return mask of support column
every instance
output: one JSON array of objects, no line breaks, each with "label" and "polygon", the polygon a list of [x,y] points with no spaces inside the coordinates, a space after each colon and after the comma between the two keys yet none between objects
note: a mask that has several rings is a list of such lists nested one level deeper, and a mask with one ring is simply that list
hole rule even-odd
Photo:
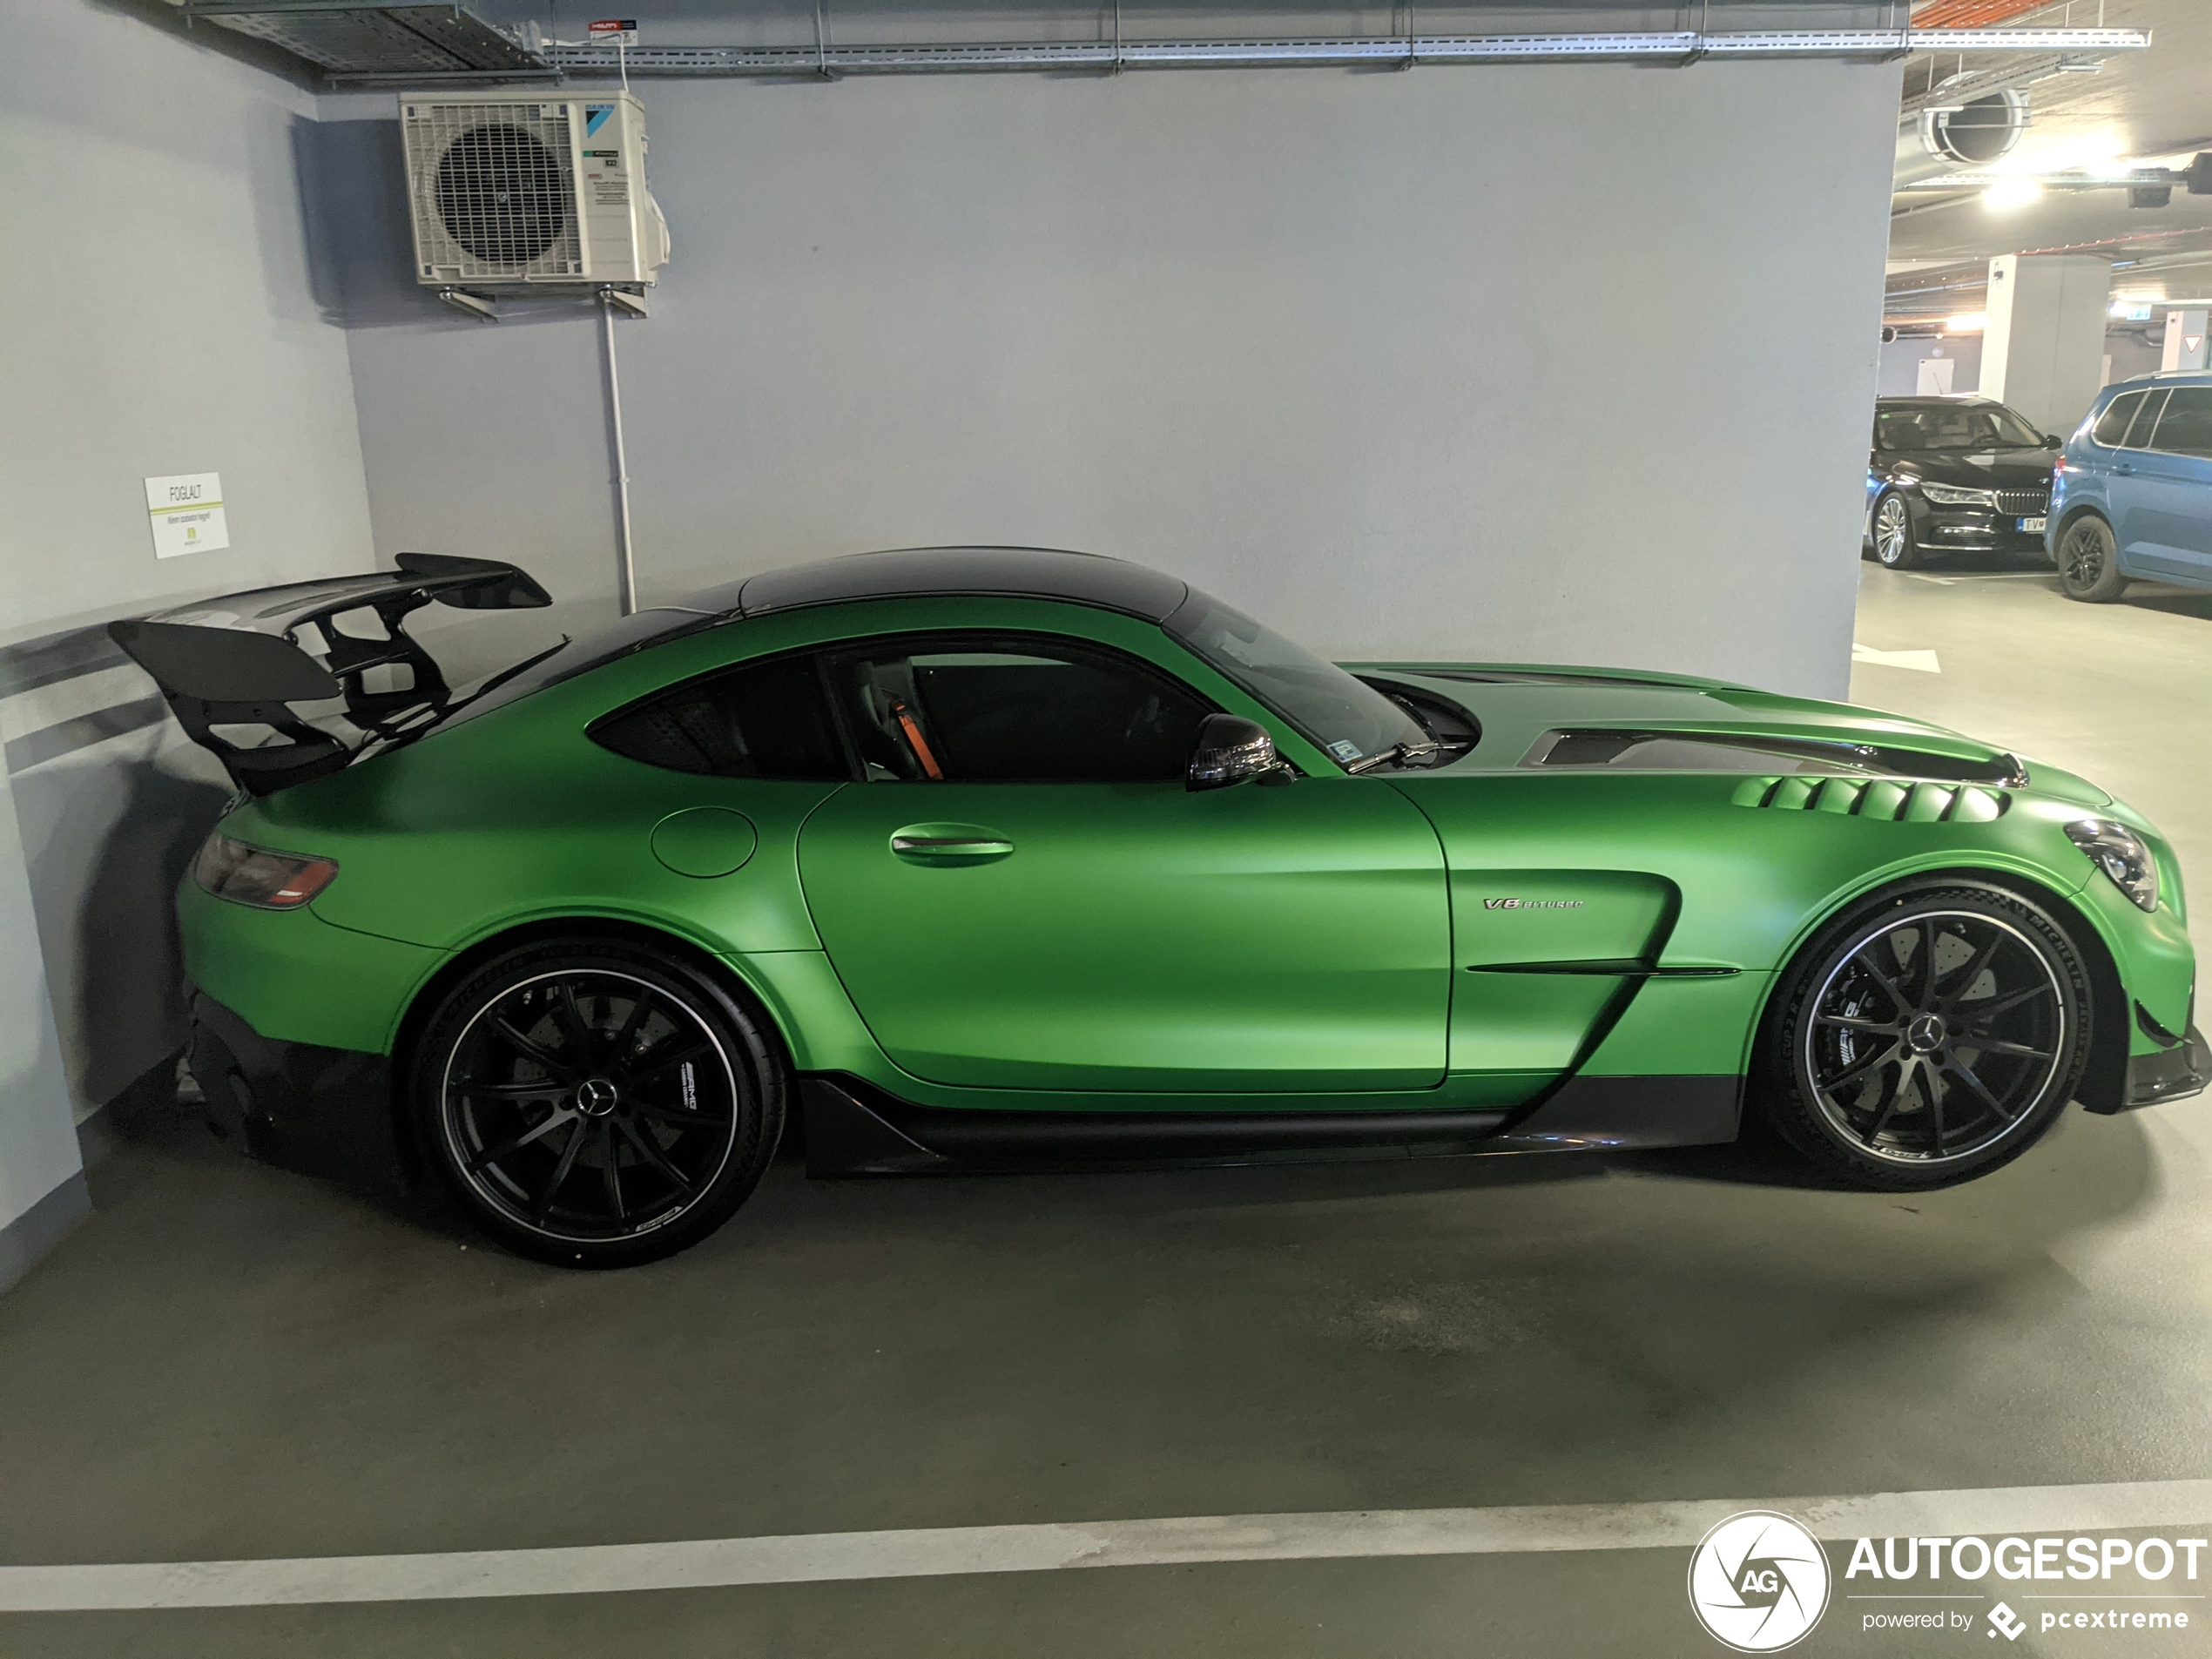
[{"label": "support column", "polygon": [[2101,388],[2111,266],[2101,257],[2074,255],[2004,255],[1990,260],[1987,309],[1979,386],[1982,395],[2003,401],[2042,429],[2061,434],[2072,432]]},{"label": "support column", "polygon": [[2162,371],[2203,370],[2208,364],[2208,309],[2204,307],[2188,307],[2167,311]]}]

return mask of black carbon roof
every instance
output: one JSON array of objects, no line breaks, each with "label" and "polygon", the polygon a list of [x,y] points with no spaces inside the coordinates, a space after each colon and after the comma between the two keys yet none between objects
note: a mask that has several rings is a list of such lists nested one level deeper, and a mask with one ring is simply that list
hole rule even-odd
[{"label": "black carbon roof", "polygon": [[696,594],[683,602],[684,608],[743,617],[814,605],[862,599],[954,595],[1050,598],[1099,607],[1159,623],[1174,611],[1189,593],[1186,583],[1140,565],[1096,555],[1051,550],[988,547],[954,547],[890,550],[843,556],[767,571]]}]

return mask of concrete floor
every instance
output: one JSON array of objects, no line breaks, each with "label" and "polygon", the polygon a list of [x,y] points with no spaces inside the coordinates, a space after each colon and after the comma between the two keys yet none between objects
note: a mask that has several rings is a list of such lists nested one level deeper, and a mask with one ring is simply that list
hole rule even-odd
[{"label": "concrete floor", "polygon": [[[1979,1184],[1912,1199],[1805,1190],[1756,1151],[819,1185],[785,1163],[737,1223],[686,1257],[624,1275],[574,1276],[486,1250],[448,1214],[372,1201],[238,1159],[186,1123],[153,1127],[96,1171],[97,1217],[0,1305],[0,1561],[98,1562],[423,1551],[1155,1515],[1725,1498],[2188,1478],[2212,1474],[2204,1380],[2212,1372],[2212,1103],[2110,1119],[2073,1115],[2030,1156]],[[1652,1551],[1132,1568],[502,1601],[0,1617],[8,1656],[487,1655],[1714,1655],[1682,1592],[1687,1551]],[[2025,571],[1869,571],[1859,637],[1882,650],[1934,649],[1942,673],[1861,668],[1857,698],[1959,725],[2087,773],[2154,814],[2201,871],[2212,872],[2212,597],[2082,608]],[[1834,1608],[1798,1653],[1925,1653],[1958,1639],[1879,1637]],[[2017,1653],[2098,1653],[2094,1637],[2028,1637]],[[2202,1652],[2196,1631],[2150,1646]]]}]

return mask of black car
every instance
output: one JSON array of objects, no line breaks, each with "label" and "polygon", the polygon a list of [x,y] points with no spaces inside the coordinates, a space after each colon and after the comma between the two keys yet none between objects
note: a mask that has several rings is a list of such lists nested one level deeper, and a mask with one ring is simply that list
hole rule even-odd
[{"label": "black car", "polygon": [[2042,556],[2054,468],[2063,439],[2040,432],[2016,412],[1994,400],[1971,396],[1888,397],[1878,400],[1868,476],[1865,555],[1892,569],[1905,569],[1964,550]]}]

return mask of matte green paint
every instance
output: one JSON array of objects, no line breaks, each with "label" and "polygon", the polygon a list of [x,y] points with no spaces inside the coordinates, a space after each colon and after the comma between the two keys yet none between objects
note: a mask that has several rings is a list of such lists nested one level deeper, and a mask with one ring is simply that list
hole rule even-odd
[{"label": "matte green paint", "polygon": [[178,908],[184,958],[190,977],[206,995],[246,1016],[257,1031],[273,1040],[366,1051],[388,1052],[399,1013],[442,960],[435,949],[351,932],[321,919],[311,908],[274,913],[214,899],[186,877],[179,892]]},{"label": "matte green paint", "polygon": [[657,860],[676,873],[703,880],[727,877],[743,867],[758,846],[758,834],[752,821],[740,813],[722,806],[697,806],[682,809],[662,819],[652,830],[649,843]]},{"label": "matte green paint", "polygon": [[[1452,962],[1442,853],[1428,819],[1382,778],[1339,778],[1196,792],[1177,785],[972,784],[858,786],[840,792],[811,817],[799,841],[800,873],[822,940],[863,1019],[895,1065],[924,1081],[974,1087],[1264,1094],[1433,1089],[1445,1076]],[[1013,847],[1009,855],[960,866],[893,853],[894,833],[942,827],[914,822],[922,812],[975,826]]]},{"label": "matte green paint", "polygon": [[[1054,601],[937,598],[844,603],[724,624],[644,651],[406,747],[233,811],[223,832],[256,845],[336,859],[341,873],[306,913],[265,913],[214,900],[187,883],[179,900],[189,973],[270,1037],[388,1053],[412,1000],[455,955],[530,921],[614,920],[658,929],[721,959],[759,997],[801,1069],[850,1072],[922,1105],[1036,1109],[1342,1109],[1495,1106],[1530,1098],[1569,1069],[1602,1076],[1739,1072],[1777,972],[1838,907],[1901,877],[1950,869],[2008,873],[2046,887],[2104,940],[2129,992],[2168,1029],[2185,1029],[2195,971],[2173,853],[2139,815],[2074,775],[2032,763],[2027,787],[1985,790],[1993,817],[1934,822],[1904,794],[1810,792],[1795,811],[1741,773],[1526,768],[1530,746],[1559,725],[1811,735],[1984,759],[1987,745],[1901,718],[1708,682],[1473,683],[1389,669],[1474,714],[1484,739],[1451,768],[1353,777],[1150,623]],[[1037,631],[1118,647],[1161,666],[1217,707],[1267,725],[1298,779],[1191,794],[1176,786],[765,783],[670,773],[611,753],[583,735],[591,720],[672,683],[746,658],[846,639],[931,629]],[[2066,839],[2064,826],[2092,809],[2128,822],[2151,842],[2168,896],[2155,916],[2137,911]],[[1693,979],[1498,973],[1501,965],[1622,961],[1737,971]],[[894,853],[899,833],[1003,842],[954,856]]]},{"label": "matte green paint", "polygon": [[[1454,860],[1449,886],[1456,937],[1451,1048],[1453,1069],[1461,1071],[1528,1071],[1547,1078],[1569,1069],[1593,1028],[1622,998],[1636,995],[1635,984],[1613,976],[1493,972],[1499,965],[1656,960],[1675,919],[1679,897],[1671,880],[1641,872],[1501,867],[1461,859]],[[1724,1063],[1703,1069],[1711,1073],[1734,1070]]]}]

